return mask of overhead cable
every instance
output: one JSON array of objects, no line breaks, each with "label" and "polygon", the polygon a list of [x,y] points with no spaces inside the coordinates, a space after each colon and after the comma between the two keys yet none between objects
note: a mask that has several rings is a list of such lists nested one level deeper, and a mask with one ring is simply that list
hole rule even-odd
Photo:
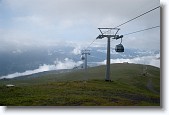
[{"label": "overhead cable", "polygon": [[150,12],[159,8],[161,7],[159,6],[157,7],[156,7],[140,15],[135,17],[136,18],[133,18],[119,25],[114,28],[116,28],[128,23],[129,22],[134,20]]},{"label": "overhead cable", "polygon": [[[135,17],[119,25],[113,28],[117,28],[130,22],[138,18],[143,16],[144,15],[149,13],[161,7],[159,6],[156,7],[146,12],[142,13],[142,14]],[[111,29],[105,32],[105,33],[111,30]]]},{"label": "overhead cable", "polygon": [[95,38],[85,49],[88,49],[96,40]]},{"label": "overhead cable", "polygon": [[129,35],[141,32],[149,30],[160,27],[161,26],[156,26],[148,28],[140,30],[139,30],[125,34],[122,35],[124,36]]}]

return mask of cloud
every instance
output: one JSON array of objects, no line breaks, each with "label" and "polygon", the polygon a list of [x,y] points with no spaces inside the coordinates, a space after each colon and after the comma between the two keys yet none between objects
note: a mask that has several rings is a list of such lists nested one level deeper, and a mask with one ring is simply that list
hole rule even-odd
[{"label": "cloud", "polygon": [[74,62],[73,60],[66,58],[65,59],[63,62],[61,61],[56,60],[53,65],[49,65],[45,64],[38,67],[40,68],[33,70],[28,70],[24,72],[20,73],[18,72],[4,76],[0,77],[0,79],[8,78],[9,79],[21,76],[29,75],[41,72],[54,70],[67,69],[71,69],[75,67],[79,66],[84,62],[78,61],[79,62]]},{"label": "cloud", "polygon": [[[126,62],[130,63],[143,64],[155,66],[160,68],[160,60],[157,58],[159,58],[159,54],[158,54],[154,56],[149,56],[137,57],[130,59],[111,59],[111,63],[121,63]],[[101,62],[97,62],[97,64],[102,65],[106,65],[106,60],[105,60]]]},{"label": "cloud", "polygon": [[18,49],[11,52],[14,54],[18,54],[22,53],[22,50]]},{"label": "cloud", "polygon": [[68,58],[66,58],[65,57],[64,62],[59,61],[57,60],[53,63],[55,63],[55,69],[72,69],[72,68],[80,65],[84,62],[81,61],[75,62],[72,60]]},{"label": "cloud", "polygon": [[[39,0],[2,0],[1,3],[3,7],[1,8],[0,13],[0,18],[1,16],[0,22],[3,26],[0,27],[0,30],[3,29],[4,33],[0,35],[0,38],[8,40],[10,44],[11,43],[15,44],[17,43],[9,41],[16,40],[20,44],[32,44],[35,42],[40,44],[40,43],[45,45],[46,41],[51,40],[79,41],[83,41],[87,42],[94,38],[100,34],[97,28],[100,27],[113,27],[126,21],[146,11],[159,5],[159,0],[98,0]],[[159,12],[156,11],[138,20],[126,25],[120,30],[122,34],[139,29],[153,25],[160,24],[160,17]],[[140,47],[148,44],[153,40],[151,49],[158,47],[159,38],[156,33],[152,31],[149,33],[144,34],[144,42],[139,42],[135,45]],[[130,46],[131,41],[126,41],[126,45]],[[147,36],[147,34],[155,35],[153,36]],[[29,42],[26,42],[29,36]],[[13,34],[9,34],[10,31]],[[140,36],[139,39],[143,39]],[[2,41],[0,44],[4,44]],[[17,33],[14,32],[17,31]]]},{"label": "cloud", "polygon": [[77,55],[81,54],[81,50],[83,49],[78,48],[74,48],[72,52],[73,54]]},{"label": "cloud", "polygon": [[26,16],[14,17],[13,20],[14,22],[20,24],[18,23],[22,23],[22,25],[25,25],[27,22],[28,25],[36,28],[41,27],[47,30],[48,29],[52,28],[52,23],[50,23],[50,20],[45,17],[36,15],[30,15]]},{"label": "cloud", "polygon": [[81,46],[83,45],[79,45],[79,44],[76,46],[75,47],[71,53],[76,54],[74,55],[78,55],[81,54],[81,50],[85,48]]}]

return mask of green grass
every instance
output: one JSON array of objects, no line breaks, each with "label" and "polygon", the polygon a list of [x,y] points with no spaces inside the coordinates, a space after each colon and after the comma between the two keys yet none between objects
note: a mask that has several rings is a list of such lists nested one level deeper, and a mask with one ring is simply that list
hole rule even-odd
[{"label": "green grass", "polygon": [[[50,74],[38,77],[30,77],[32,76],[18,78],[9,80],[0,80],[0,105],[11,106],[71,106],[160,106],[160,69],[152,66],[148,66],[148,73],[145,77],[141,73],[142,69],[142,65],[134,64],[111,64],[111,76],[112,82],[104,82],[105,74],[105,66],[101,66],[88,69],[87,73],[83,70],[79,70],[67,73],[57,74]],[[152,88],[157,92],[154,92],[147,87],[148,80],[152,80]],[[9,83],[17,85],[14,87],[7,87],[4,85]]]}]

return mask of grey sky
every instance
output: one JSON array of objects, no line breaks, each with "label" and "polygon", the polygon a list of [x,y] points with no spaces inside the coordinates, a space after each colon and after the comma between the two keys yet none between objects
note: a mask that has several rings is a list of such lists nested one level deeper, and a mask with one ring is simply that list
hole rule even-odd
[{"label": "grey sky", "polygon": [[[134,17],[151,9],[160,5],[160,0],[1,0],[0,3],[0,48],[2,49],[8,47],[30,47],[34,45],[40,45],[38,46],[48,45],[59,44],[65,41],[82,42],[88,44],[101,33],[96,29],[99,27],[113,27],[118,25]],[[160,49],[160,28],[124,37],[123,42],[126,48],[139,48]],[[158,9],[144,16],[121,27],[119,34],[123,34],[134,31],[158,25],[160,25],[160,10]],[[116,41],[111,44],[115,45],[120,41]]]}]

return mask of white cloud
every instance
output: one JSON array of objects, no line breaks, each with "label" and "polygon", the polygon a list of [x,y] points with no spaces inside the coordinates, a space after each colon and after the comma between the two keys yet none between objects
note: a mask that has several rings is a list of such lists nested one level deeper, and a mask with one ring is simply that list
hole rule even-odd
[{"label": "white cloud", "polygon": [[89,43],[79,42],[74,43],[76,42],[70,42],[69,45],[70,46],[74,47],[73,51],[70,53],[76,54],[74,55],[78,55],[82,53],[80,52],[85,49],[86,49],[86,48]]},{"label": "white cloud", "polygon": [[74,67],[78,66],[84,62],[81,61],[75,62],[72,60],[68,58],[65,58],[64,61],[65,62],[63,62],[56,60],[55,63],[55,67],[56,71],[58,69],[72,69]]},{"label": "white cloud", "polygon": [[[13,21],[16,23],[19,23],[17,24],[21,26],[26,24],[26,23],[30,26],[34,27],[38,28],[36,27],[41,27],[45,29],[53,28],[52,27],[52,22],[51,24],[50,19],[47,18],[42,16],[34,15],[30,15],[28,16],[14,17]],[[18,24],[20,23],[23,25]]]},{"label": "white cloud", "polygon": [[29,75],[41,72],[53,70],[68,69],[72,69],[74,67],[79,66],[84,62],[78,61],[79,62],[74,62],[73,60],[66,58],[65,59],[63,62],[61,61],[56,60],[54,63],[56,64],[52,65],[49,65],[45,64],[38,67],[40,68],[33,70],[28,70],[24,72],[20,73],[18,72],[4,76],[0,77],[0,79],[7,78],[13,78],[21,76]]},{"label": "white cloud", "polygon": [[[0,46],[6,43],[8,47],[17,46],[30,47],[38,45],[43,47],[43,45],[56,43],[56,41],[66,41],[83,42],[87,43],[97,37],[100,33],[97,27],[114,27],[130,19],[159,5],[160,5],[159,0],[91,0],[30,0],[2,0],[2,7],[0,11],[0,25],[2,25],[0,28]],[[124,36],[123,43],[125,48],[154,49],[160,49],[160,34],[159,29],[155,30],[150,31],[139,34],[134,34],[130,36]],[[123,34],[153,26],[160,25],[160,13],[159,8],[151,13],[137,19],[121,27],[120,28],[119,34]],[[106,39],[103,39],[103,42],[100,40],[96,40],[102,43],[106,43],[107,43]],[[92,44],[93,47],[97,47],[99,45]],[[77,53],[79,51],[74,51]]]},{"label": "white cloud", "polygon": [[[159,56],[159,54],[158,54],[154,56],[148,56],[138,57],[131,59],[111,59],[111,63],[121,63],[126,62],[130,63],[143,64],[152,65],[153,66],[160,67],[160,60],[156,58],[160,57]],[[106,60],[102,61],[104,62],[98,62],[98,64],[105,65],[106,64]]]},{"label": "white cloud", "polygon": [[[46,44],[43,41],[50,39],[54,40],[58,39],[63,40],[77,40],[81,41],[81,40],[85,41],[97,36],[99,32],[97,29],[99,27],[113,27],[146,11],[159,5],[159,0],[98,0],[56,0],[2,0],[2,4],[5,8],[0,13],[2,16],[0,23],[7,25],[5,35],[4,39],[6,39],[9,41],[15,39],[21,44],[25,42],[30,45],[33,42],[27,42],[26,40],[29,36],[29,41],[33,41],[36,39],[40,39],[43,44]],[[159,12],[154,12],[149,14],[149,15],[142,18],[137,21],[134,21],[125,27],[123,32],[123,28],[121,29],[123,34],[127,32],[133,31],[137,29],[142,29],[139,27],[146,27],[153,24],[160,24],[160,17]],[[135,46],[142,47],[142,48],[151,42],[152,47],[150,48],[158,47],[159,37],[153,37],[157,35],[153,32],[144,34],[145,39],[140,38],[136,41],[138,42]],[[9,30],[13,31],[17,30],[19,34],[8,34]],[[125,42],[129,46],[133,46],[131,44],[131,40]],[[13,14],[8,17],[4,17],[9,14]],[[155,35],[147,37],[147,34]],[[17,40],[18,38],[22,38],[22,40]],[[4,38],[1,34],[0,38]],[[16,36],[15,38],[12,36]]]},{"label": "white cloud", "polygon": [[81,54],[81,49],[79,48],[74,48],[72,52],[73,54],[77,55]]},{"label": "white cloud", "polygon": [[23,52],[19,49],[17,49],[11,52],[14,54],[18,54],[19,52],[19,54]]},{"label": "white cloud", "polygon": [[77,47],[75,47],[72,52],[73,54],[77,55],[81,54],[81,51],[83,48],[79,46]]}]

